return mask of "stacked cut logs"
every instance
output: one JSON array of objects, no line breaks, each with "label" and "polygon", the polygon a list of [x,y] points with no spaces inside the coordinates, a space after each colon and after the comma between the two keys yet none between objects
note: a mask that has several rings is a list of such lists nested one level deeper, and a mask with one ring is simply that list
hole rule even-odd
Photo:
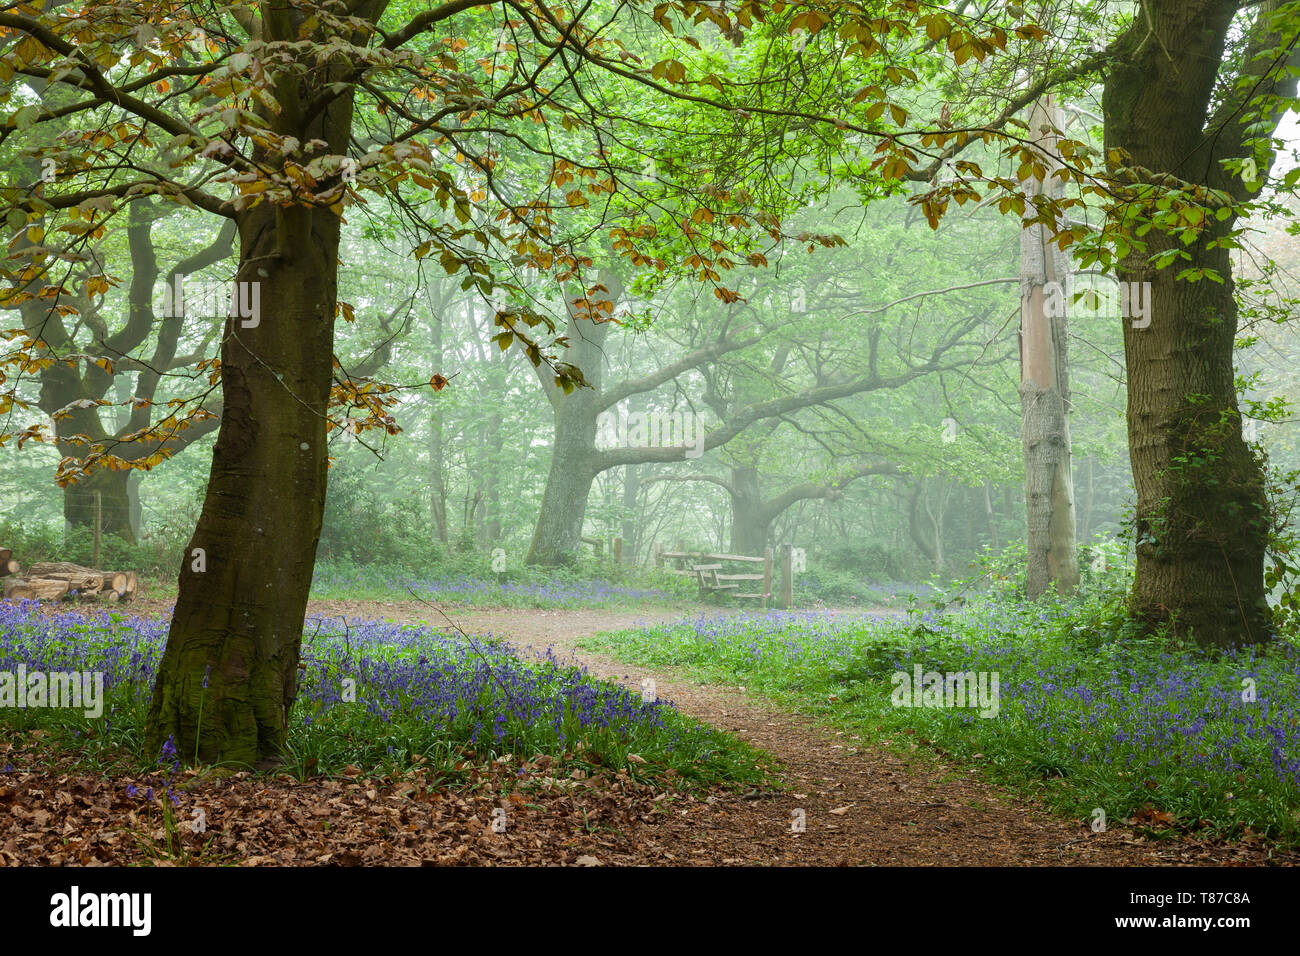
[{"label": "stacked cut logs", "polygon": [[[112,603],[132,601],[138,591],[138,578],[135,572],[109,572],[92,569],[66,562],[46,562],[34,564],[25,575],[7,580],[4,584],[3,595],[5,599],[17,599],[58,600],[70,597],[101,599]],[[19,568],[8,549],[0,549],[0,573],[17,574]]]}]

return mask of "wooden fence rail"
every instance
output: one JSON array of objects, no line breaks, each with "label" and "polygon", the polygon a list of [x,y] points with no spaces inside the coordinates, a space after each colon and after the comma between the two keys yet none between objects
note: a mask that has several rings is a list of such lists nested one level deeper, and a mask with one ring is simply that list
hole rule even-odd
[{"label": "wooden fence rail", "polygon": [[[680,541],[676,551],[666,551],[656,542],[653,551],[656,566],[677,574],[697,578],[702,597],[712,594],[729,594],[735,598],[759,600],[764,608],[773,604],[774,560],[772,548],[766,549],[763,556],[688,551]],[[792,547],[784,543],[781,547],[782,580],[780,606],[789,608],[793,603]],[[723,564],[728,563],[763,565],[761,573],[723,573]],[[758,591],[740,592],[740,582],[758,582]],[[674,567],[665,567],[670,561]]]},{"label": "wooden fence rail", "polygon": [[[610,552],[616,564],[623,564],[623,537],[615,537],[609,542]],[[593,547],[595,555],[599,557],[603,556],[605,552],[606,542],[601,539],[585,536],[580,537],[582,543]]]}]

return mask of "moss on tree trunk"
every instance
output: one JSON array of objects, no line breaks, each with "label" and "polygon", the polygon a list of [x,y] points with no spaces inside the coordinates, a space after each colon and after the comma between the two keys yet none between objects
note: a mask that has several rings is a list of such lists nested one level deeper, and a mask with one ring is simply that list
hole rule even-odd
[{"label": "moss on tree trunk", "polygon": [[327,474],[326,415],[331,379],[339,220],[327,211],[259,206],[241,218],[241,282],[260,282],[261,315],[255,328],[231,319],[222,349],[224,408],[202,514],[181,565],[178,598],[149,713],[147,746],[152,754],[171,735],[181,755],[205,761],[255,765],[278,757],[284,749],[289,710],[295,697],[301,634],[323,515]]},{"label": "moss on tree trunk", "polygon": [[[1263,571],[1270,522],[1261,464],[1242,437],[1233,363],[1238,320],[1228,250],[1211,246],[1235,226],[1235,215],[1222,220],[1207,216],[1208,227],[1190,244],[1155,229],[1145,235],[1146,249],[1129,252],[1116,272],[1121,283],[1150,283],[1149,317],[1124,319],[1130,455],[1136,490],[1136,578],[1131,595],[1132,611],[1155,627],[1172,621],[1206,647],[1261,642],[1271,638]],[[1151,0],[1119,43],[1103,96],[1107,154],[1118,181],[1132,183],[1135,200],[1165,173],[1224,192],[1243,202],[1250,194],[1242,180],[1224,161],[1249,154],[1241,93],[1216,94],[1238,4],[1191,0]],[[1252,70],[1276,58],[1256,55],[1279,42],[1263,27],[1277,3],[1260,4],[1243,61]],[[1254,84],[1249,95],[1295,95],[1294,75]],[[1187,255],[1168,268],[1153,269],[1150,257],[1178,248]],[[1175,279],[1185,269],[1212,270],[1224,281]],[[1115,213],[1130,214],[1135,206],[1121,201]]]}]

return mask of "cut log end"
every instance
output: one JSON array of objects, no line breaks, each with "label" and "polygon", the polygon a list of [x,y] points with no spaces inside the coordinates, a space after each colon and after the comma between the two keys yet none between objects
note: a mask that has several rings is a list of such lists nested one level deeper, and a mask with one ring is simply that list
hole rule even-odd
[{"label": "cut log end", "polygon": [[[11,599],[59,600],[72,594],[83,600],[102,598],[112,603],[128,602],[134,599],[138,589],[138,577],[135,572],[105,572],[66,562],[42,562],[33,565],[26,577],[5,582],[4,598]],[[18,566],[13,562],[15,572]]]}]

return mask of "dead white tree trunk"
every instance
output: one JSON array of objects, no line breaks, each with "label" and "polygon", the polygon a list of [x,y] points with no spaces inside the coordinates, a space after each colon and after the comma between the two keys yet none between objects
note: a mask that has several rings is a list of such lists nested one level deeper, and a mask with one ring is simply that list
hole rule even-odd
[{"label": "dead white tree trunk", "polygon": [[[1079,584],[1068,412],[1069,405],[1067,315],[1072,304],[1065,294],[1068,259],[1061,254],[1044,225],[1036,224],[1021,232],[1021,310],[1020,343],[1022,426],[1025,472],[1028,559],[1027,596],[1033,600],[1055,584],[1059,593],[1072,592]],[[1057,196],[1061,183],[1051,175],[1059,166],[1056,143],[1057,113],[1051,97],[1042,97],[1032,106],[1029,133],[1043,154],[1048,173],[1041,183],[1032,178],[1024,182],[1026,194]],[[1050,283],[1058,283],[1050,298],[1045,288]]]}]

